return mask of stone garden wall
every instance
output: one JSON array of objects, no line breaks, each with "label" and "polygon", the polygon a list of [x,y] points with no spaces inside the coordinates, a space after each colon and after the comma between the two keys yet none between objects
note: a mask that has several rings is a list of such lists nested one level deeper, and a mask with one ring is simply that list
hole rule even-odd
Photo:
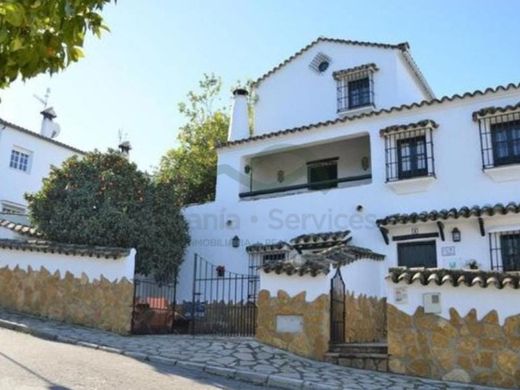
[{"label": "stone garden wall", "polygon": [[63,276],[58,270],[51,274],[44,266],[39,270],[33,270],[30,266],[25,270],[18,267],[11,269],[6,266],[0,269],[0,306],[9,309],[50,318],[57,320],[93,327],[124,334],[130,332],[133,294],[133,284],[125,278],[112,282],[102,276],[97,279],[90,279],[85,273],[78,277],[67,271]]},{"label": "stone garden wall", "polygon": [[360,295],[356,297],[354,293],[347,292],[345,298],[345,341],[348,343],[356,343],[371,342],[386,341],[387,332],[386,325],[386,298],[379,299],[376,297],[369,297],[365,295]]},{"label": "stone garden wall", "polygon": [[418,307],[414,314],[410,315],[388,304],[388,345],[390,357],[390,370],[399,373],[456,381],[477,383],[483,385],[520,388],[520,315],[509,316],[501,326],[496,310],[490,311],[478,321],[476,309],[471,310],[463,318],[453,307],[449,311],[448,320],[436,314],[425,314],[423,307]]},{"label": "stone garden wall", "polygon": [[260,341],[273,346],[284,349],[302,356],[322,360],[329,347],[330,319],[330,299],[329,294],[323,294],[310,302],[306,301],[306,293],[302,292],[291,298],[284,290],[279,290],[276,296],[271,297],[270,292],[262,289],[259,293],[257,304],[258,308],[256,338]]}]

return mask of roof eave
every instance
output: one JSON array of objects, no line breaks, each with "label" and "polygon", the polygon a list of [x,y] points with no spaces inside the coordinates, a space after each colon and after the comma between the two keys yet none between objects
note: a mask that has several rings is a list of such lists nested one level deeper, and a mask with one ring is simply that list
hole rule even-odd
[{"label": "roof eave", "polygon": [[76,153],[84,156],[87,152],[84,151],[72,146],[63,143],[47,137],[41,135],[30,130],[0,118],[0,125],[6,127],[10,128],[14,130],[19,131],[23,133],[53,144],[57,146],[62,147]]}]

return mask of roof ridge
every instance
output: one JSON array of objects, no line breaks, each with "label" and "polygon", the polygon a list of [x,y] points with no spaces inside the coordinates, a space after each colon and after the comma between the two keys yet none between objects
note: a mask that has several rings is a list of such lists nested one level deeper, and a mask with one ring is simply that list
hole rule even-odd
[{"label": "roof ridge", "polygon": [[484,90],[476,90],[469,92],[459,93],[449,96],[445,96],[428,100],[423,100],[419,102],[414,102],[410,104],[404,104],[387,108],[383,108],[378,110],[359,114],[351,116],[340,117],[332,119],[286,129],[269,132],[246,138],[220,143],[216,146],[219,148],[255,141],[261,139],[269,138],[288,134],[296,132],[305,131],[320,127],[324,127],[356,120],[368,117],[378,116],[384,114],[388,114],[405,110],[410,110],[427,106],[460,100],[467,98],[471,98],[501,91],[507,91],[511,89],[520,89],[520,82],[518,83],[510,83],[506,85],[499,85],[495,87],[489,87]]},{"label": "roof ridge", "polygon": [[53,139],[41,135],[33,131],[13,123],[1,118],[0,119],[0,125],[2,125],[27,134],[54,144],[58,146],[66,148],[74,152],[81,154],[86,154],[86,152],[75,147]]},{"label": "roof ridge", "polygon": [[353,45],[374,47],[390,49],[397,49],[403,51],[407,51],[410,47],[409,42],[404,42],[396,44],[392,44],[377,42],[362,41],[322,36],[318,37],[299,50],[269,70],[253,82],[253,86],[257,86],[262,81],[281,68],[293,60],[301,55],[319,42],[329,42],[347,44]]}]

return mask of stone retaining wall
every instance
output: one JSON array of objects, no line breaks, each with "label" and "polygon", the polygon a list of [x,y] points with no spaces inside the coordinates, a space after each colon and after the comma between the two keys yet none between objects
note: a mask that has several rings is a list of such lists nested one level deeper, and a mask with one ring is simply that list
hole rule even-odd
[{"label": "stone retaining wall", "polygon": [[[271,297],[269,291],[263,289],[259,294],[257,303],[258,307],[256,338],[260,341],[273,346],[284,349],[299,355],[319,360],[323,360],[325,354],[328,350],[329,346],[330,320],[330,298],[328,294],[319,295],[313,302],[307,302],[305,291],[291,298],[285,291],[279,290],[276,297]],[[304,323],[300,332],[277,332],[277,319],[279,315],[290,316],[301,316]]]},{"label": "stone retaining wall", "polygon": [[365,295],[360,295],[356,297],[354,293],[346,293],[345,300],[345,339],[347,343],[356,343],[385,341],[387,336],[386,321],[386,298],[379,299],[376,297],[369,297]]},{"label": "stone retaining wall", "polygon": [[9,309],[50,318],[56,320],[93,327],[124,334],[130,332],[133,294],[133,284],[125,278],[117,282],[111,282],[103,277],[98,280],[91,280],[84,274],[79,278],[74,277],[71,273],[67,272],[62,279],[59,272],[52,274],[42,267],[39,271],[33,270],[30,266],[26,271],[19,268],[10,269],[5,267],[0,269],[0,306]]},{"label": "stone retaining wall", "polygon": [[492,310],[480,320],[477,319],[476,309],[472,309],[464,318],[454,309],[450,308],[450,318],[446,319],[434,314],[425,314],[423,307],[419,307],[413,315],[409,315],[388,304],[388,345],[390,357],[389,367],[392,372],[463,382],[471,382],[483,385],[520,388],[520,315],[508,317],[501,326],[496,311]]}]

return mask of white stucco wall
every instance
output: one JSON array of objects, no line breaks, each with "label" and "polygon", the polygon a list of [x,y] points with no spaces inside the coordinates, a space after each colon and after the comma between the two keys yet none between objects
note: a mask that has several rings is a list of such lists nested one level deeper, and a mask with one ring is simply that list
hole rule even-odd
[{"label": "white stucco wall", "polygon": [[[520,307],[518,304],[520,297],[520,290],[516,290],[508,287],[501,289],[491,286],[483,288],[477,286],[473,287],[460,286],[456,287],[449,285],[438,286],[434,284],[423,286],[418,283],[408,285],[404,282],[397,284],[388,281],[388,296],[387,301],[400,310],[410,315],[414,313],[419,306],[423,306],[423,294],[428,293],[440,293],[441,311],[439,315],[446,319],[450,319],[449,308],[455,308],[460,315],[464,316],[472,309],[476,309],[477,313],[477,318],[480,319],[493,310],[497,311],[500,323],[503,324],[506,318],[520,313]],[[403,303],[396,303],[395,296],[395,288],[405,288],[407,295],[407,300]]]},{"label": "white stucco wall", "polygon": [[[24,194],[38,191],[42,184],[42,179],[48,176],[51,166],[60,166],[64,160],[76,154],[76,153],[69,149],[0,124],[0,202],[7,201],[26,206]],[[11,150],[14,148],[20,148],[29,152],[30,156],[29,172],[24,172],[10,167]]]},{"label": "white stucco wall", "polygon": [[[306,292],[306,301],[312,301],[322,294],[330,294],[331,280],[336,275],[336,269],[331,269],[327,275],[321,274],[314,276],[307,274],[301,276],[297,275],[288,275],[284,273],[278,274],[274,272],[266,273],[263,271],[259,271],[260,281],[260,290],[266,290],[270,292],[271,296],[275,296],[279,290],[283,290],[292,297],[304,291]],[[379,282],[384,264],[385,263],[368,259],[361,259],[341,267],[340,271],[344,282],[346,291],[352,293],[356,296],[363,295],[381,297],[381,291]]]},{"label": "white stucco wall", "polygon": [[[192,242],[181,270],[181,284],[191,285],[193,254],[198,253],[216,264],[223,264],[231,272],[248,273],[248,256],[244,248],[251,243],[288,240],[300,234],[342,230],[351,230],[353,245],[363,246],[386,255],[385,269],[397,263],[396,243],[386,246],[375,224],[376,219],[395,213],[406,213],[418,211],[509,202],[520,200],[520,187],[517,181],[497,183],[482,171],[481,153],[478,124],[472,120],[472,112],[490,106],[506,106],[520,101],[520,92],[512,90],[409,110],[376,116],[336,125],[248,143],[220,149],[216,201],[186,208],[184,212],[189,222]],[[363,186],[317,191],[253,200],[241,200],[238,195],[249,178],[242,173],[246,156],[261,154],[267,150],[275,150],[277,146],[291,144],[298,148],[367,132],[370,136],[372,182]],[[379,134],[380,129],[390,125],[413,123],[425,119],[432,119],[440,125],[433,134],[436,180],[424,193],[396,194],[386,182],[384,141]],[[451,246],[451,228],[456,225],[462,232],[462,242],[456,245],[458,264],[474,258],[481,262],[484,268],[490,264],[488,237],[480,237],[476,218],[468,222],[461,219],[446,222],[446,243],[438,243],[439,255],[442,246]],[[486,219],[486,226],[516,224],[501,215]],[[411,232],[411,225],[400,230],[391,228],[390,236]],[[241,238],[240,248],[232,248],[230,241],[235,234]],[[432,223],[429,228],[418,224],[420,233],[436,228]],[[452,262],[451,258],[442,261],[444,267]],[[361,212],[356,211],[357,204],[364,206]],[[380,289],[385,290],[384,282],[381,278]]]},{"label": "white stucco wall", "polygon": [[321,295],[330,293],[330,280],[332,271],[326,275],[320,274],[316,276],[306,275],[299,276],[297,275],[277,274],[274,272],[266,273],[260,270],[260,290],[266,290],[270,292],[271,297],[275,297],[278,291],[281,290],[285,291],[289,296],[294,297],[302,292],[306,292],[306,301],[311,302]]},{"label": "white stucco wall", "polygon": [[59,271],[62,278],[65,276],[66,272],[70,272],[76,277],[81,277],[84,272],[90,280],[98,279],[102,276],[111,281],[118,281],[125,278],[132,282],[134,277],[135,257],[135,251],[133,248],[129,256],[116,259],[110,259],[82,256],[71,256],[62,254],[25,251],[4,249],[0,248],[0,268],[8,267],[10,269],[17,267],[26,271],[29,266],[34,270],[39,270],[43,267],[51,273]]},{"label": "white stucco wall", "polygon": [[[331,75],[334,71],[351,68],[369,63],[375,63],[379,69],[373,75],[375,105],[377,109],[420,101],[426,98],[415,79],[406,69],[399,50],[349,45],[331,42],[320,42],[263,80],[256,89],[258,100],[255,106],[255,134],[259,134],[337,118],[337,101],[336,82]],[[331,61],[329,68],[324,73],[318,73],[310,69],[309,65],[315,56],[320,52],[330,57]]]},{"label": "white stucco wall", "polygon": [[361,259],[340,268],[345,285],[346,291],[354,294],[354,296],[365,295],[371,297],[383,297],[380,280],[384,278],[385,265],[383,261],[377,261],[369,259]]}]

